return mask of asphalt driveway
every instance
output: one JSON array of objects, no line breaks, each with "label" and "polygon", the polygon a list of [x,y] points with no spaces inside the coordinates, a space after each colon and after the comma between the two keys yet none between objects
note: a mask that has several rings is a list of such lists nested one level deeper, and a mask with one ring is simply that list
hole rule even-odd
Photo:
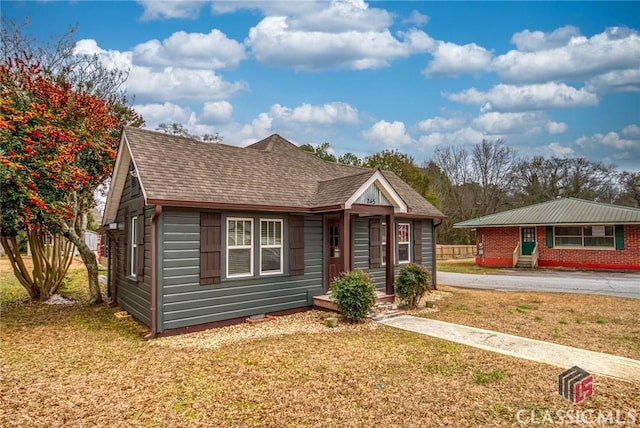
[{"label": "asphalt driveway", "polygon": [[446,272],[437,272],[437,284],[458,287],[503,290],[557,292],[588,294],[596,294],[640,299],[640,273],[603,272],[579,271],[533,270],[505,270],[498,274],[466,274]]}]

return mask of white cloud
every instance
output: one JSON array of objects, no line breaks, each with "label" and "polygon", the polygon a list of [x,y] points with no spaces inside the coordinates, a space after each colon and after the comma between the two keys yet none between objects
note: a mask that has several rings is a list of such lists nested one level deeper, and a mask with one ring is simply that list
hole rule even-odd
[{"label": "white cloud", "polygon": [[227,82],[213,71],[207,70],[197,70],[181,68],[166,67],[158,72],[145,67],[133,67],[126,84],[128,92],[143,100],[160,101],[167,100],[184,100],[201,101],[226,99],[236,92],[247,88],[244,82]]},{"label": "white cloud", "polygon": [[417,26],[422,26],[428,23],[430,19],[428,15],[425,15],[421,13],[417,10],[413,10],[409,16],[402,21],[402,23],[409,24],[413,24]]},{"label": "white cloud", "polygon": [[252,121],[251,124],[241,126],[241,127],[238,131],[237,135],[232,134],[237,145],[243,146],[257,141],[264,138],[272,133],[272,124],[273,120],[267,113],[260,113],[257,118]]},{"label": "white cloud", "polygon": [[191,109],[187,108],[168,102],[161,103],[143,104],[138,104],[133,106],[135,111],[142,115],[145,120],[147,127],[154,129],[159,123],[175,123],[186,124],[193,115]]},{"label": "white cloud", "polygon": [[414,142],[413,138],[408,134],[404,123],[399,121],[389,122],[381,120],[367,130],[362,131],[361,135],[369,141],[382,144],[391,147],[396,147],[408,145]]},{"label": "white cloud", "polygon": [[617,162],[628,168],[638,171],[640,163],[640,126],[633,124],[624,128],[620,133],[612,131],[605,133],[597,133],[590,136],[582,136],[576,140],[576,144],[584,150],[589,158]]},{"label": "white cloud", "polygon": [[583,88],[577,89],[562,83],[551,83],[516,86],[517,85],[498,84],[488,91],[483,92],[473,88],[457,93],[448,93],[442,94],[448,99],[461,103],[482,106],[484,111],[496,110],[509,111],[590,106],[597,105],[599,101],[598,96],[589,92]]},{"label": "white cloud", "polygon": [[333,33],[337,32],[358,31],[380,31],[385,29],[391,25],[393,21],[392,15],[384,9],[370,8],[364,0],[334,0],[329,3],[329,7],[310,13],[305,13],[293,16],[289,23],[292,30],[298,30],[308,32],[316,31]]},{"label": "white cloud", "polygon": [[466,73],[475,73],[486,70],[489,66],[491,62],[492,56],[491,52],[482,47],[472,43],[464,45],[459,45],[452,43],[439,41],[436,46],[435,50],[432,50],[433,59],[423,71],[426,76],[454,76]]},{"label": "white cloud", "polygon": [[574,26],[568,25],[557,29],[550,33],[545,33],[541,31],[534,31],[526,30],[513,34],[511,41],[515,44],[519,51],[528,52],[532,52],[562,47],[568,43],[572,38],[580,35],[580,30]]},{"label": "white cloud", "polygon": [[393,22],[393,15],[384,9],[372,8],[363,0],[349,0],[315,1],[311,0],[299,1],[215,1],[212,6],[213,13],[230,13],[241,9],[258,10],[268,17],[286,17],[290,29],[306,32],[324,32],[331,33],[349,31],[378,31],[389,27]]},{"label": "white cloud", "polygon": [[140,20],[147,21],[158,19],[175,18],[183,18],[194,19],[198,17],[201,7],[208,1],[188,1],[190,0],[172,1],[144,0],[138,0],[138,3],[142,5],[144,9],[144,13]]},{"label": "white cloud", "polygon": [[459,128],[465,125],[466,119],[462,117],[452,117],[448,118],[437,116],[436,117],[428,119],[423,120],[418,123],[418,129],[423,132],[431,133],[436,132],[452,130]]},{"label": "white cloud", "polygon": [[543,113],[539,112],[523,112],[511,113],[489,112],[481,115],[474,119],[472,123],[474,128],[490,134],[535,133],[539,132],[541,128],[548,121]]},{"label": "white cloud", "polygon": [[636,139],[640,140],[640,126],[634,124],[630,125],[629,125],[622,129],[621,134],[625,137],[632,139]]},{"label": "white cloud", "polygon": [[287,16],[316,13],[321,11],[327,7],[327,0],[309,0],[301,1],[279,0],[271,0],[267,1],[261,0],[234,0],[232,1],[213,1],[211,5],[212,12],[216,14],[223,14],[232,13],[241,10],[247,10],[260,11],[266,16],[270,15]]},{"label": "white cloud", "polygon": [[169,102],[150,104],[139,104],[132,106],[145,120],[145,126],[150,129],[156,129],[158,125],[162,123],[167,124],[178,123],[183,125],[191,134],[201,136],[205,134],[213,134],[218,131],[216,125],[227,123],[231,121],[232,108],[231,104],[225,101],[220,102],[205,103],[200,116],[189,107],[184,107]]},{"label": "white cloud", "polygon": [[623,138],[617,133],[612,131],[605,134],[597,133],[591,136],[586,136],[580,137],[577,141],[578,144],[583,147],[596,146],[608,146],[608,147],[620,150],[630,149],[634,148],[640,151],[640,140],[636,139],[629,139]]},{"label": "white cloud", "polygon": [[201,117],[201,121],[208,123],[215,124],[221,124],[228,123],[232,118],[233,110],[233,106],[227,101],[220,101],[218,102],[206,102],[204,103]]},{"label": "white cloud", "polygon": [[395,38],[388,30],[372,31],[347,31],[335,33],[320,31],[304,31],[292,29],[288,19],[282,16],[271,16],[265,18],[257,25],[251,29],[245,43],[250,49],[256,60],[269,66],[292,67],[297,70],[356,69],[374,69],[388,66],[391,60],[407,57],[411,54],[426,51],[430,38],[421,31],[415,30],[399,34],[400,40]]},{"label": "white cloud", "polygon": [[79,41],[76,45],[75,52],[81,54],[96,54],[107,68],[129,70],[129,76],[125,84],[128,95],[136,97],[137,102],[142,103],[184,100],[201,101],[213,101],[227,99],[236,92],[247,89],[247,84],[243,82],[228,82],[212,70],[169,67],[158,69],[138,65],[134,63],[132,52],[124,52],[101,49],[93,39]]},{"label": "white cloud", "polygon": [[553,135],[561,134],[565,133],[568,129],[568,125],[567,124],[562,122],[548,121],[545,125],[545,130],[550,134],[555,134]]},{"label": "white cloud", "polygon": [[237,67],[240,61],[246,58],[245,50],[242,44],[234,40],[229,39],[219,30],[213,29],[209,34],[197,33],[188,33],[181,31],[174,33],[168,38],[162,41],[156,40],[150,40],[135,47],[133,51],[133,61],[137,64],[147,66],[169,66],[180,63],[183,67],[192,68],[203,68],[228,69]]},{"label": "white cloud", "polygon": [[531,112],[494,112],[482,113],[472,121],[472,127],[486,134],[497,135],[532,135],[539,134],[545,131],[550,134],[560,134],[566,132],[567,128],[567,124],[549,120],[546,114],[540,111],[535,111]]},{"label": "white cloud", "polygon": [[470,127],[465,127],[449,133],[444,133],[436,132],[421,136],[418,140],[421,146],[427,148],[433,148],[442,145],[472,145],[481,142],[485,135],[481,132]]},{"label": "white cloud", "polygon": [[74,49],[74,54],[79,55],[97,55],[100,59],[105,67],[110,69],[129,70],[132,66],[132,53],[128,51],[123,52],[115,50],[105,50],[99,47],[95,39],[83,39],[76,42]]},{"label": "white cloud", "polygon": [[560,157],[569,157],[575,155],[575,151],[570,147],[562,145],[556,142],[553,142],[544,147],[548,153],[549,152],[551,156]]},{"label": "white cloud", "polygon": [[271,116],[276,120],[280,122],[294,122],[306,124],[334,125],[337,124],[355,124],[359,123],[358,110],[346,103],[338,102],[334,102],[321,105],[313,105],[305,103],[292,109],[278,104],[273,105],[270,110]]},{"label": "white cloud", "polygon": [[[562,46],[532,51],[513,50],[494,59],[492,67],[504,81],[513,82],[543,82],[562,79],[572,79],[583,80],[614,71],[640,69],[640,36],[637,31],[622,27],[611,27],[605,31],[590,38],[579,36],[570,37]],[[537,45],[533,43],[531,36],[520,33],[518,44],[530,49],[552,45],[550,40],[544,39]],[[568,36],[568,31],[562,30],[562,37],[558,36],[557,44]]]},{"label": "white cloud", "polygon": [[588,80],[585,87],[589,91],[597,93],[626,92],[636,92],[640,91],[640,68],[636,69],[631,69],[614,71],[600,75]]}]

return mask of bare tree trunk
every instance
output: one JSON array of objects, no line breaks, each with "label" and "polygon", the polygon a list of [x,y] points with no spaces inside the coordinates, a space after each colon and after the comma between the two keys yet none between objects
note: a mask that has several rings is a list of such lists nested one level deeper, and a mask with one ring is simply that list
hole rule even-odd
[{"label": "bare tree trunk", "polygon": [[98,278],[98,264],[95,254],[78,235],[74,229],[67,227],[64,234],[69,240],[75,244],[87,270],[90,296],[89,302],[92,304],[99,304],[104,302],[99,285]]},{"label": "bare tree trunk", "polygon": [[29,268],[19,251],[16,237],[1,237],[0,241],[9,259],[15,276],[28,293],[31,300],[37,300],[42,301],[46,300],[58,291],[72,261],[73,245],[59,234],[52,234],[33,228],[28,228],[26,232],[32,251],[32,262],[33,266]]}]

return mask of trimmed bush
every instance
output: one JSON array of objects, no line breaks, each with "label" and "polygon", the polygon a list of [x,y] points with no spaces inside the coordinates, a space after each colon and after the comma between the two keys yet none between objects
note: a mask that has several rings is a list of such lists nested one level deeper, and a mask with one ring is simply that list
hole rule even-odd
[{"label": "trimmed bush", "polygon": [[343,274],[334,280],[331,287],[331,299],[336,302],[338,308],[345,319],[351,322],[355,322],[363,320],[375,303],[376,298],[375,291],[375,287],[371,278],[367,273],[359,269],[356,269]]},{"label": "trimmed bush", "polygon": [[425,294],[431,290],[430,282],[431,278],[430,272],[422,266],[417,264],[410,264],[401,268],[399,275],[395,282],[395,293],[400,299],[402,304],[408,307],[416,308],[418,304]]}]

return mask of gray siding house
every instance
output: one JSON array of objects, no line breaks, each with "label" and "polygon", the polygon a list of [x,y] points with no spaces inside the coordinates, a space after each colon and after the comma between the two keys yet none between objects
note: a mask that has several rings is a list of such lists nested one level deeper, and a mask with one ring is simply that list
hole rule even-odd
[{"label": "gray siding house", "polygon": [[379,291],[391,297],[394,293],[394,277],[402,264],[413,262],[422,264],[435,274],[435,228],[445,216],[391,172],[330,163],[303,151],[277,134],[244,148],[220,144],[212,144],[152,131],[126,127],[123,132],[103,217],[103,225],[109,240],[109,288],[113,301],[150,328],[150,336],[232,322],[254,315],[278,313],[312,306],[315,297],[326,293],[333,278],[353,268],[361,268],[371,274]]}]

